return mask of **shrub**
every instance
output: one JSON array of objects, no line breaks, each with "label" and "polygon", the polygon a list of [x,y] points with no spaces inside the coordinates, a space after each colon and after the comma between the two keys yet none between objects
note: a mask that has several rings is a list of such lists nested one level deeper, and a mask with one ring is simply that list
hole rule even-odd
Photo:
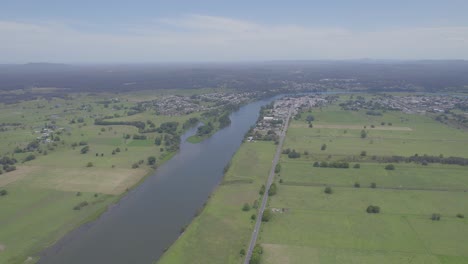
[{"label": "shrub", "polygon": [[289,151],[288,158],[294,158],[292,159],[299,158],[300,158],[301,154],[297,152],[294,150],[293,149],[290,153]]},{"label": "shrub", "polygon": [[464,215],[459,213],[455,216],[458,218],[464,218]]},{"label": "shrub", "polygon": [[281,164],[278,163],[275,167],[275,173],[279,173],[281,170]]},{"label": "shrub", "polygon": [[433,213],[431,216],[431,220],[435,221],[439,221],[441,217],[441,215],[437,213]]},{"label": "shrub", "polygon": [[245,203],[242,208],[243,211],[249,211],[251,208],[249,204],[247,203]]},{"label": "shrub", "polygon": [[388,170],[395,170],[395,166],[393,164],[389,164],[385,166],[385,169]]},{"label": "shrub", "polygon": [[139,168],[139,164],[138,163],[134,163],[133,165],[132,163],[132,169],[134,169]]},{"label": "shrub", "polygon": [[268,191],[268,195],[271,196],[275,195],[277,192],[277,187],[275,183],[272,183]]},{"label": "shrub", "polygon": [[372,182],[370,186],[372,188],[376,188],[377,186],[375,182]]},{"label": "shrub", "polygon": [[267,222],[271,219],[272,215],[271,210],[269,209],[267,209],[263,212],[262,217],[262,222]]},{"label": "shrub", "polygon": [[328,194],[332,194],[332,188],[328,186],[327,186],[324,191],[324,193]]},{"label": "shrub", "polygon": [[360,188],[360,183],[359,182],[355,182],[354,185],[355,188]]},{"label": "shrub", "polygon": [[156,158],[153,156],[151,156],[147,158],[148,165],[154,165],[156,162]]},{"label": "shrub", "polygon": [[313,167],[319,167],[320,165],[321,164],[317,161],[313,163]]},{"label": "shrub", "polygon": [[256,220],[256,215],[254,214],[252,214],[250,218],[252,219],[250,220]]},{"label": "shrub", "polygon": [[92,162],[88,162],[86,166],[87,167],[93,167],[93,163]]},{"label": "shrub", "polygon": [[380,208],[379,206],[369,205],[366,210],[367,213],[380,213]]},{"label": "shrub", "polygon": [[358,163],[354,165],[353,168],[358,169],[360,168],[360,164]]},{"label": "shrub", "polygon": [[367,155],[367,152],[365,151],[361,151],[360,156],[364,157],[365,156]]},{"label": "shrub", "polygon": [[89,150],[89,146],[84,146],[80,151],[81,154],[86,154]]},{"label": "shrub", "polygon": [[0,196],[6,196],[8,194],[7,190],[3,189],[1,190],[0,191]]},{"label": "shrub", "polygon": [[367,136],[367,132],[364,130],[362,130],[361,133],[361,138],[366,138]]},{"label": "shrub", "polygon": [[85,201],[80,203],[74,207],[72,208],[75,210],[82,210],[80,209],[88,205],[88,203],[89,202]]},{"label": "shrub", "polygon": [[327,146],[328,145],[324,144],[321,146],[321,150],[323,151],[326,150]]},{"label": "shrub", "polygon": [[241,249],[239,253],[242,257],[243,256],[246,254],[245,249]]},{"label": "shrub", "polygon": [[265,185],[262,185],[259,191],[259,194],[262,195],[265,193]]}]

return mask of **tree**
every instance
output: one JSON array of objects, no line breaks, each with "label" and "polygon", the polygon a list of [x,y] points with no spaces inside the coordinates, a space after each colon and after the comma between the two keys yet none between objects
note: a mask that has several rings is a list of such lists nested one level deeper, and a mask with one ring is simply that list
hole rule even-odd
[{"label": "tree", "polygon": [[153,156],[151,156],[147,158],[147,161],[148,165],[154,165],[156,162],[156,158]]},{"label": "tree", "polygon": [[464,218],[464,215],[460,213],[459,213],[455,216],[458,218]]},{"label": "tree", "polygon": [[259,192],[260,195],[263,195],[265,191],[265,185],[262,185]]},{"label": "tree", "polygon": [[441,217],[442,216],[438,213],[433,213],[431,216],[431,220],[435,221],[439,221]]},{"label": "tree", "polygon": [[355,188],[360,188],[360,183],[359,182],[355,182],[354,185]]},{"label": "tree", "polygon": [[296,159],[294,158],[300,158],[301,154],[297,152],[293,149],[290,153],[289,151],[288,158]]},{"label": "tree", "polygon": [[160,137],[156,137],[155,140],[155,144],[158,146],[160,146],[162,142],[162,138]]},{"label": "tree", "polygon": [[393,164],[389,164],[385,166],[385,169],[388,170],[395,170],[395,166]]},{"label": "tree", "polygon": [[251,215],[251,220],[256,220],[256,215],[254,214]]},{"label": "tree", "polygon": [[314,116],[312,115],[308,115],[306,119],[308,122],[311,122],[315,120]]},{"label": "tree", "polygon": [[319,167],[320,165],[321,164],[317,161],[313,163],[313,167]]},{"label": "tree", "polygon": [[277,187],[275,183],[272,183],[270,186],[269,190],[268,191],[268,195],[271,196],[275,195],[277,192]]},{"label": "tree", "polygon": [[353,168],[358,169],[360,168],[360,164],[358,163],[356,163],[353,167]]},{"label": "tree", "polygon": [[332,188],[328,186],[326,187],[325,188],[324,193],[328,194],[332,194]]},{"label": "tree", "polygon": [[324,144],[321,146],[321,150],[323,151],[326,150],[327,146],[328,145]]},{"label": "tree", "polygon": [[0,191],[0,196],[6,196],[8,194],[7,190],[3,189],[1,190]]},{"label": "tree", "polygon": [[245,249],[241,249],[239,253],[242,257],[243,256],[246,254]]},{"label": "tree", "polygon": [[376,188],[377,186],[375,182],[372,182],[370,186],[372,188]]},{"label": "tree", "polygon": [[281,170],[281,164],[277,163],[279,164],[276,164],[275,169],[275,173],[279,173]]},{"label": "tree", "polygon": [[267,222],[271,219],[272,215],[271,210],[269,209],[265,209],[265,210],[262,215],[262,222]]},{"label": "tree", "polygon": [[366,138],[367,136],[367,132],[365,130],[361,130],[361,138]]},{"label": "tree", "polygon": [[89,150],[89,145],[88,147],[87,145],[83,147],[80,151],[81,154],[86,154]]},{"label": "tree", "polygon": [[242,208],[243,211],[249,211],[251,207],[250,206],[248,203],[244,203],[243,207]]},{"label": "tree", "polygon": [[87,167],[93,167],[93,163],[92,162],[88,162],[86,166]]},{"label": "tree", "polygon": [[380,212],[380,208],[379,206],[369,205],[366,210],[367,213],[378,213]]},{"label": "tree", "polygon": [[367,155],[367,152],[365,151],[361,151],[360,156],[364,157],[365,156]]}]

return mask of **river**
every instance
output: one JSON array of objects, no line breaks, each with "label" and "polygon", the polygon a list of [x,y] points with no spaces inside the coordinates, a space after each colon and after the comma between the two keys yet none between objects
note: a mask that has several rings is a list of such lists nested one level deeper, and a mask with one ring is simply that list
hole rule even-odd
[{"label": "river", "polygon": [[183,134],[180,151],[171,159],[158,168],[154,174],[146,178],[140,185],[133,189],[124,197],[96,220],[81,226],[65,236],[55,244],[43,252],[39,263],[48,264],[61,264],[106,263],[121,264],[136,263],[154,263],[163,253],[179,236],[181,228],[189,224],[193,218],[196,211],[201,208],[223,177],[223,170],[239,147],[246,132],[257,120],[261,106],[271,102],[274,98],[254,102],[242,107],[237,111],[231,114],[231,125],[217,132],[213,136],[198,144],[185,143],[186,138],[195,133],[196,127]]}]

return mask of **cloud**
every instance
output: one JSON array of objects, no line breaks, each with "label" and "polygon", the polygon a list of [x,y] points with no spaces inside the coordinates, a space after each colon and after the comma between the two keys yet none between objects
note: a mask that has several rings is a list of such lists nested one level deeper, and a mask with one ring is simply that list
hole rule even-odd
[{"label": "cloud", "polygon": [[110,33],[90,32],[65,23],[31,23],[7,21],[0,21],[0,63],[40,61],[61,62],[150,62],[173,61],[229,61],[252,60],[301,59],[345,59],[368,58],[403,59],[468,59],[468,27],[427,27],[388,29],[377,31],[360,31],[343,28],[319,28],[296,25],[266,25],[253,22],[222,17],[198,15],[190,15],[174,18],[165,18],[134,25],[119,27],[118,31],[113,28]]}]

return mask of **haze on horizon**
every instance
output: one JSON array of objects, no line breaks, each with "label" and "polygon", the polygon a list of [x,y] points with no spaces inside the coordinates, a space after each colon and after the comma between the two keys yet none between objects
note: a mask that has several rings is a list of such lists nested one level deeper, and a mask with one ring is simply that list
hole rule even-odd
[{"label": "haze on horizon", "polygon": [[128,63],[214,61],[317,60],[359,59],[363,58],[409,60],[430,59],[468,59],[468,17],[465,12],[468,8],[468,2],[459,0],[438,1],[434,0],[396,1],[372,1],[368,0],[352,1],[283,1],[238,1],[229,3],[218,1],[156,1],[144,0],[137,3],[128,1],[45,1],[14,1],[3,3],[0,12],[0,63],[54,62],[61,63]]}]

